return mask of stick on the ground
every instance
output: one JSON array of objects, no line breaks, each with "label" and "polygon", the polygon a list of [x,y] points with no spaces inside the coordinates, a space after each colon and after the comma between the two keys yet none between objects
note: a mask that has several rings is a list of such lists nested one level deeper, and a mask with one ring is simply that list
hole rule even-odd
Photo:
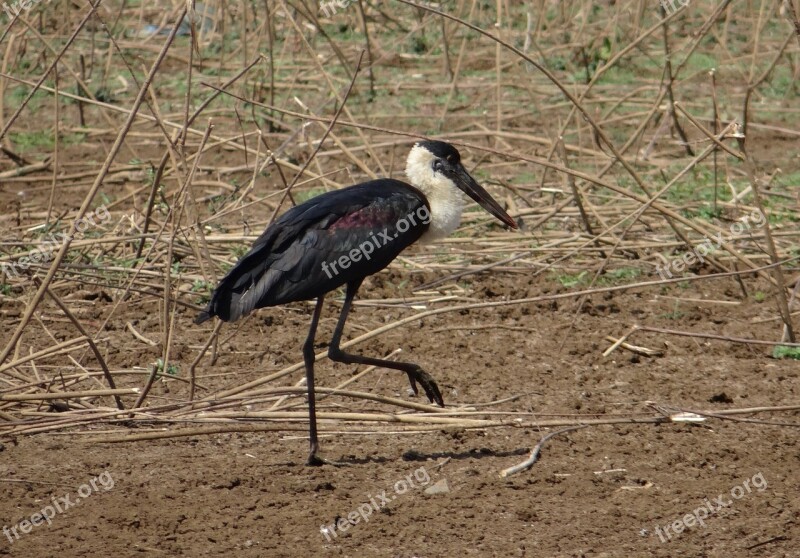
[{"label": "stick on the ground", "polygon": [[589,425],[576,425],[551,432],[541,439],[534,448],[528,458],[524,461],[514,466],[507,468],[500,472],[500,477],[504,478],[517,473],[530,469],[536,462],[543,446],[548,440],[557,435],[585,428]]}]

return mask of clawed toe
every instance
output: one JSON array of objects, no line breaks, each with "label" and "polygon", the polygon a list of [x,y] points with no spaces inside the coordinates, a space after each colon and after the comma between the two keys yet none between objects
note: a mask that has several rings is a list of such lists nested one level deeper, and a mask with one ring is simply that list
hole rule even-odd
[{"label": "clawed toe", "polygon": [[419,392],[416,382],[415,374],[411,372],[407,373],[409,380],[411,389],[414,395],[417,396]]},{"label": "clawed toe", "polygon": [[433,378],[428,373],[419,368],[412,372],[408,372],[408,374],[412,389],[415,395],[418,395],[417,382],[423,387],[426,395],[431,403],[435,403],[441,407],[444,407],[443,397],[437,384]]}]

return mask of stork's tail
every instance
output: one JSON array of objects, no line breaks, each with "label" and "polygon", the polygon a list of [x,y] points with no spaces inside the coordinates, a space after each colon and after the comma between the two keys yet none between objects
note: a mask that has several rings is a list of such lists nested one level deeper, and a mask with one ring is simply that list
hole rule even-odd
[{"label": "stork's tail", "polygon": [[205,310],[201,311],[195,318],[194,323],[198,325],[210,320],[214,316],[209,312],[211,311],[210,306]]},{"label": "stork's tail", "polygon": [[200,312],[196,317],[194,321],[195,324],[201,324],[217,316],[221,321],[228,322],[236,321],[251,310],[246,308],[247,312],[242,312],[240,303],[241,295],[229,290],[226,284],[230,277],[226,277],[214,291],[205,309]]}]

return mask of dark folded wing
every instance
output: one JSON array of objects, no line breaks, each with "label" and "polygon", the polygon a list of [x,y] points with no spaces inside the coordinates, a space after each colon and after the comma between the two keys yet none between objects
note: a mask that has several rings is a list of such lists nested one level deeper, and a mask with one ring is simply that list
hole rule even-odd
[{"label": "dark folded wing", "polygon": [[403,249],[417,240],[426,231],[430,217],[427,201],[418,190],[400,181],[383,179],[323,194],[291,209],[284,214],[258,238],[249,252],[239,260],[218,285],[206,310],[198,316],[196,323],[200,323],[215,315],[226,321],[235,321],[256,308],[315,298],[352,280],[365,277],[386,267]]}]

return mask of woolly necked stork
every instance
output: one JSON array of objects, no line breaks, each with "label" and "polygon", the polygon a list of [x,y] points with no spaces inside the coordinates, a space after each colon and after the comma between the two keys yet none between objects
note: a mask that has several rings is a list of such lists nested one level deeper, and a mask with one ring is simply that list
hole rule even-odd
[{"label": "woolly necked stork", "polygon": [[317,299],[303,351],[308,394],[310,449],[308,464],[318,465],[326,461],[318,455],[319,446],[316,421],[314,379],[314,341],[325,295],[346,284],[344,303],[328,349],[328,357],[337,363],[373,365],[406,372],[415,395],[419,382],[430,401],[445,406],[440,390],[433,378],[416,364],[392,361],[346,353],[339,347],[343,330],[354,296],[365,278],[385,268],[404,249],[418,240],[428,242],[448,236],[459,225],[465,193],[498,219],[513,229],[517,224],[462,165],[459,152],[450,144],[439,141],[420,141],[410,150],[405,171],[410,184],[395,179],[378,179],[322,194],[288,210],[266,229],[250,249],[224,277],[214,291],[207,308],[197,316],[195,323],[200,324],[215,316],[226,322],[235,321],[258,308],[281,305],[291,302]]}]

